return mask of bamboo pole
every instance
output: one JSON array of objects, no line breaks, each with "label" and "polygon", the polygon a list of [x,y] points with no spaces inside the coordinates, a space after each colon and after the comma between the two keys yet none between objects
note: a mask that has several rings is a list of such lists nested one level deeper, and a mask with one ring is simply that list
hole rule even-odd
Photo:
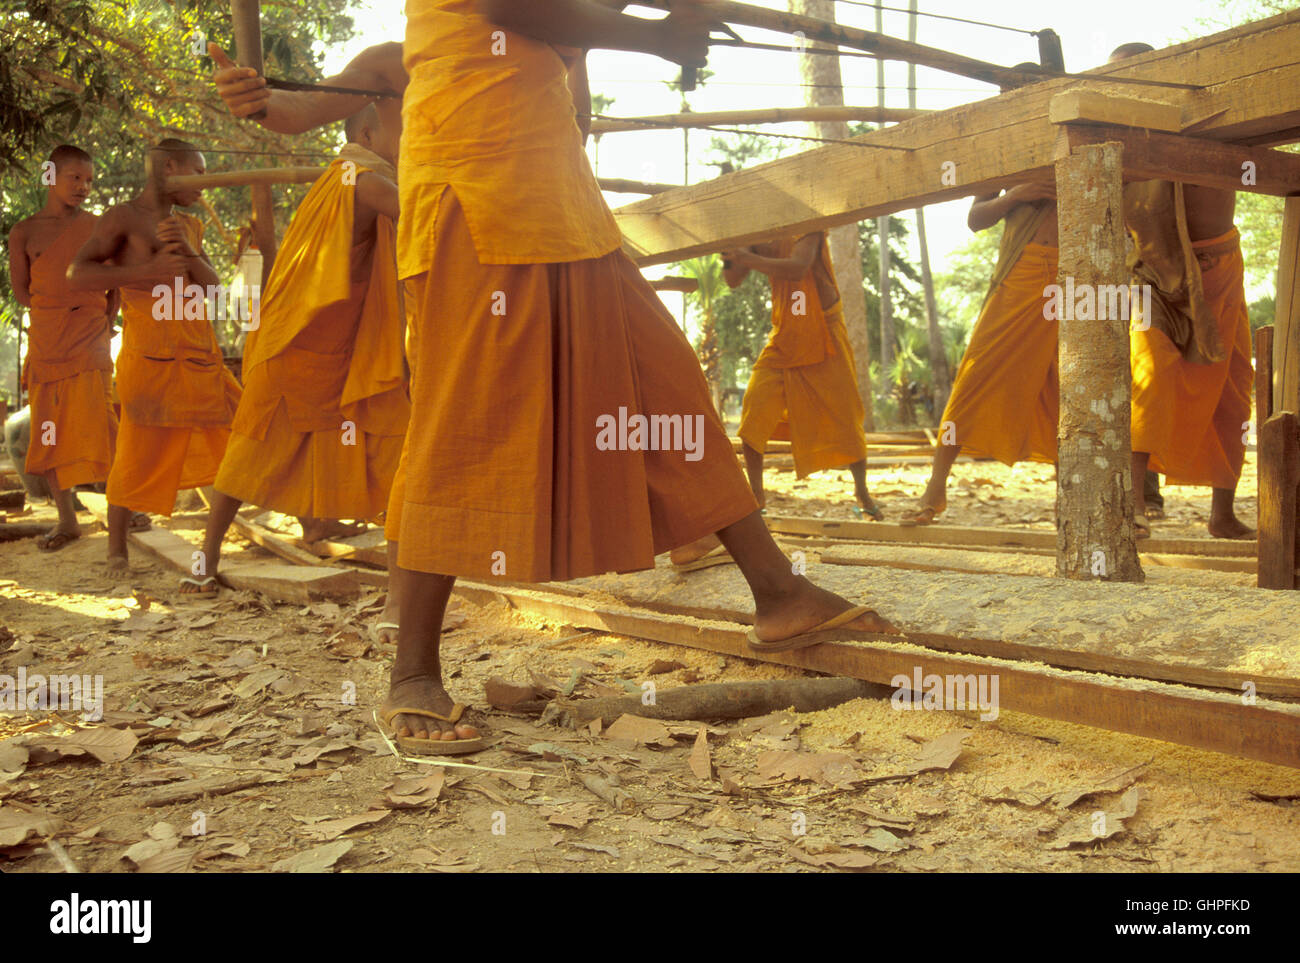
[{"label": "bamboo pole", "polygon": [[326,168],[322,167],[290,166],[283,167],[209,172],[204,174],[174,176],[167,179],[167,188],[172,189],[196,188],[203,189],[238,186],[312,183],[323,174]]},{"label": "bamboo pole", "polygon": [[599,178],[598,183],[602,190],[618,193],[635,193],[652,195],[680,189],[682,185],[663,184],[642,182],[631,180],[611,178]]},{"label": "bamboo pole", "polygon": [[[260,23],[260,0],[231,0],[232,27],[239,59],[244,66],[252,67],[260,75],[265,75]],[[255,183],[251,191],[253,235],[263,260],[262,279],[263,287],[268,282],[277,252],[277,242],[274,219],[274,199],[269,182]],[[255,120],[264,115],[262,112],[249,118]]]},{"label": "bamboo pole", "polygon": [[670,114],[639,117],[594,119],[591,128],[592,134],[647,130],[732,125],[770,124],[796,122],[835,122],[860,121],[876,123],[893,123],[912,119],[931,112],[917,109],[883,109],[878,107],[828,106],[795,108],[769,108],[745,110]]}]

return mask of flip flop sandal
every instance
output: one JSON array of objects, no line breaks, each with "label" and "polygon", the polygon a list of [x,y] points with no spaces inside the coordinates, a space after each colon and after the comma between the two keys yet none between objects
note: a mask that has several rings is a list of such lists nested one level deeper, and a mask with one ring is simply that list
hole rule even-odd
[{"label": "flip flop sandal", "polygon": [[42,551],[53,552],[61,549],[80,538],[80,534],[73,534],[62,530],[49,535],[43,535],[37,538],[37,548]]},{"label": "flip flop sandal", "polygon": [[128,531],[143,531],[152,529],[152,523],[148,514],[143,512],[132,512],[129,520]]},{"label": "flip flop sandal", "polygon": [[1135,515],[1134,519],[1135,539],[1149,539],[1151,535],[1150,525],[1146,516],[1140,515]]},{"label": "flip flop sandal", "polygon": [[872,499],[870,506],[865,509],[856,503],[851,506],[852,510],[856,517],[861,518],[868,516],[875,521],[883,521],[884,517],[883,512]]},{"label": "flip flop sandal", "polygon": [[879,615],[867,605],[857,605],[801,634],[777,641],[761,641],[752,628],[747,634],[748,644],[751,650],[758,652],[782,652],[805,648],[830,641],[879,641],[883,632],[838,628],[866,614]]},{"label": "flip flop sandal", "polygon": [[927,506],[920,509],[911,516],[899,520],[900,527],[917,527],[935,524],[938,518],[946,509],[946,503],[938,508]]},{"label": "flip flop sandal", "polygon": [[[210,576],[201,580],[187,577],[181,579],[179,584],[183,587],[192,586],[194,591],[181,593],[188,595],[210,596],[217,595],[220,590],[220,584],[215,576]],[[209,589],[210,585],[215,587]]]},{"label": "flip flop sandal", "polygon": [[380,622],[373,625],[371,632],[373,638],[377,641],[382,633],[386,630],[392,630],[394,635],[399,628],[398,623],[392,622]]},{"label": "flip flop sandal", "polygon": [[1163,520],[1165,517],[1164,509],[1156,507],[1157,508],[1148,508],[1146,514],[1147,520]]},{"label": "flip flop sandal", "polygon": [[466,708],[463,704],[455,703],[449,715],[445,716],[424,709],[399,707],[387,711],[380,717],[386,736],[392,740],[403,750],[418,755],[456,755],[476,752],[486,747],[486,741],[483,736],[467,739],[445,740],[424,739],[397,735],[392,725],[392,719],[399,715],[408,715],[431,719],[454,726],[461,718]]},{"label": "flip flop sandal", "polygon": [[725,546],[716,546],[704,555],[694,561],[678,564],[673,562],[673,570],[680,572],[689,572],[724,564],[731,564],[733,561]]}]

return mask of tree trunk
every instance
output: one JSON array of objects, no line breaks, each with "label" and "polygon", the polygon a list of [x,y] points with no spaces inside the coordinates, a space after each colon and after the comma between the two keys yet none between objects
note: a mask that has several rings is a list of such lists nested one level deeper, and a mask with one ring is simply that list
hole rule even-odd
[{"label": "tree trunk", "polygon": [[[865,412],[864,429],[874,431],[873,392],[870,376],[871,353],[869,348],[866,305],[861,257],[861,247],[856,224],[850,224],[828,231],[830,254],[842,297],[847,334],[854,353],[858,386]],[[839,58],[804,54],[799,57],[802,77],[807,84],[806,95],[809,106],[843,106],[844,102]],[[790,12],[826,20],[835,20],[834,0],[789,0]],[[812,122],[814,136],[835,139],[846,139],[851,135],[847,121]]]},{"label": "tree trunk", "polygon": [[[916,215],[924,300],[928,329],[931,378],[931,396],[935,415],[930,421],[937,424],[941,417],[951,390],[951,375],[941,330],[939,326],[935,293],[929,257],[923,208],[916,208]],[[916,109],[916,63],[908,63],[908,78],[909,108]],[[917,39],[917,0],[909,0],[909,42],[915,43]]]},{"label": "tree trunk", "polygon": [[[896,334],[893,319],[890,286],[890,274],[891,258],[888,244],[890,218],[886,215],[876,219],[879,256],[879,277],[881,354],[882,377],[889,379],[889,372],[893,365],[895,356]],[[883,108],[885,104],[885,76],[884,59],[876,58],[878,97],[877,107]],[[876,10],[876,32],[883,35],[883,10],[878,6]]]},{"label": "tree trunk", "polygon": [[1060,412],[1058,429],[1057,576],[1131,582],[1144,580],[1134,538],[1130,423],[1129,320],[1123,310],[1120,318],[1093,320],[1093,314],[1103,315],[1105,300],[1098,293],[1102,285],[1127,285],[1122,188],[1122,146],[1114,142],[1078,148],[1055,163],[1060,237],[1059,285],[1076,296],[1091,291],[1096,311],[1059,299]]}]

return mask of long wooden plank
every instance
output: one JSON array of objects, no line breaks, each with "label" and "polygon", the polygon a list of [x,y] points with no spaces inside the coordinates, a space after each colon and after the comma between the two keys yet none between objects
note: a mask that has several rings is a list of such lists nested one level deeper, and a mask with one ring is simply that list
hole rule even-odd
[{"label": "long wooden plank", "polygon": [[[1218,141],[1284,143],[1300,137],[1300,66],[1293,54],[1300,45],[1300,10],[1264,21],[1089,71],[1089,80],[1049,80],[979,102],[939,112],[853,139],[854,143],[828,145],[619,208],[615,212],[629,249],[643,265],[672,261],[764,239],[777,231],[816,230],[1004,187],[1028,177],[1047,177],[1055,155],[1056,128],[1048,121],[1052,96],[1082,86],[1105,92],[1132,93],[1106,81],[1107,76],[1178,80],[1205,85],[1203,91],[1161,91],[1161,97],[1179,105],[1197,137]],[[909,152],[870,149],[871,145],[910,148]]]},{"label": "long wooden plank", "polygon": [[[909,527],[887,522],[839,521],[791,516],[769,516],[765,520],[769,529],[776,533],[799,535],[819,535],[868,541],[960,545],[999,545],[1056,550],[1056,533],[1009,528],[975,527],[940,525]],[[1181,539],[1151,538],[1142,542],[1142,549],[1155,554],[1174,554],[1237,558],[1253,557],[1256,553],[1255,542],[1217,539]]]},{"label": "long wooden plank", "polygon": [[[1225,572],[1235,574],[1255,574],[1257,570],[1256,560],[1248,558],[1215,558],[1149,553],[1139,553],[1139,559],[1144,566]],[[969,564],[937,562],[924,563],[904,560],[871,558],[841,554],[832,551],[822,553],[820,557],[822,563],[865,566],[878,565],[929,571],[1002,572],[996,561],[996,554],[983,552],[992,556],[987,564],[973,566]],[[957,552],[979,550],[976,546],[925,545],[926,550]],[[1027,549],[1014,553],[1020,557],[1051,558],[1056,553],[1035,549]],[[1027,574],[1046,576],[1053,574],[1048,568]],[[1022,574],[1017,571],[1006,574]]]},{"label": "long wooden plank", "polygon": [[[351,599],[360,596],[360,583],[352,572],[338,568],[270,563],[223,566],[220,577],[234,588],[258,592],[277,601],[303,603],[319,599]],[[197,551],[195,545],[173,532],[158,527],[145,531],[128,533],[128,543],[187,575],[192,572]],[[107,522],[107,505],[105,496],[95,493],[79,492],[78,496],[91,514],[102,522]]]},{"label": "long wooden plank", "polygon": [[1255,427],[1256,439],[1265,421],[1273,414],[1273,374],[1274,328],[1270,325],[1265,325],[1256,330],[1254,336],[1255,382],[1254,398],[1255,406]]},{"label": "long wooden plank", "polygon": [[1176,132],[1183,128],[1182,109],[1178,104],[1130,95],[1122,95],[1081,88],[1074,88],[1053,96],[1049,103],[1049,121],[1058,124],[1077,122],[1116,124],[1153,130]]},{"label": "long wooden plank", "polygon": [[1007,660],[945,653],[902,642],[830,643],[791,653],[754,653],[747,645],[744,627],[724,622],[666,617],[534,591],[462,581],[454,588],[458,595],[480,603],[502,598],[518,610],[583,627],[853,678],[886,685],[927,675],[951,676],[988,675],[998,678],[1000,708],[1132,734],[1293,767],[1300,767],[1300,708],[1261,699],[1247,706],[1239,696],[1199,691],[1157,682],[1127,680],[1075,671],[1027,667]]},{"label": "long wooden plank", "polygon": [[295,564],[317,566],[325,564],[314,554],[297,546],[287,539],[274,533],[260,524],[236,515],[233,520],[233,527],[256,544],[276,555]]},{"label": "long wooden plank", "polygon": [[932,111],[918,109],[846,106],[813,106],[794,108],[767,108],[743,110],[691,112],[636,117],[596,118],[592,120],[590,131],[594,136],[608,133],[720,126],[791,123],[796,122],[856,121],[875,123],[895,123],[921,116]]}]

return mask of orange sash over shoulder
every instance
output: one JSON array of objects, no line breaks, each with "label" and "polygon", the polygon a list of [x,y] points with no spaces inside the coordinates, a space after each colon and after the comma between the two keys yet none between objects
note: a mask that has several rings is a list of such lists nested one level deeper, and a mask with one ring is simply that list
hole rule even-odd
[{"label": "orange sash over shoulder", "polygon": [[72,259],[90,236],[97,217],[76,217],[55,242],[31,263],[30,291],[32,301],[26,370],[26,378],[36,382],[58,381],[86,370],[112,370],[109,345],[111,334],[107,312],[106,292],[72,290],[67,282],[66,271]]},{"label": "orange sash over shoulder", "polygon": [[[239,399],[240,386],[226,367],[204,303],[199,302],[196,287],[182,289],[183,299],[175,298],[175,286],[159,285],[150,291],[122,288],[123,341],[117,362],[117,389],[126,415],[137,425],[164,427],[228,427]],[[177,213],[192,245],[197,248],[202,239],[202,226],[196,217]]]},{"label": "orange sash over shoulder", "polygon": [[[772,293],[773,329],[768,342],[755,363],[755,367],[790,368],[820,363],[836,351],[826,316],[826,307],[822,305],[815,276],[816,269],[812,268],[797,282],[775,280],[771,282]],[[821,233],[817,257],[827,277],[835,281],[826,235]],[[787,238],[779,242],[776,258],[789,258],[797,241]]]}]

